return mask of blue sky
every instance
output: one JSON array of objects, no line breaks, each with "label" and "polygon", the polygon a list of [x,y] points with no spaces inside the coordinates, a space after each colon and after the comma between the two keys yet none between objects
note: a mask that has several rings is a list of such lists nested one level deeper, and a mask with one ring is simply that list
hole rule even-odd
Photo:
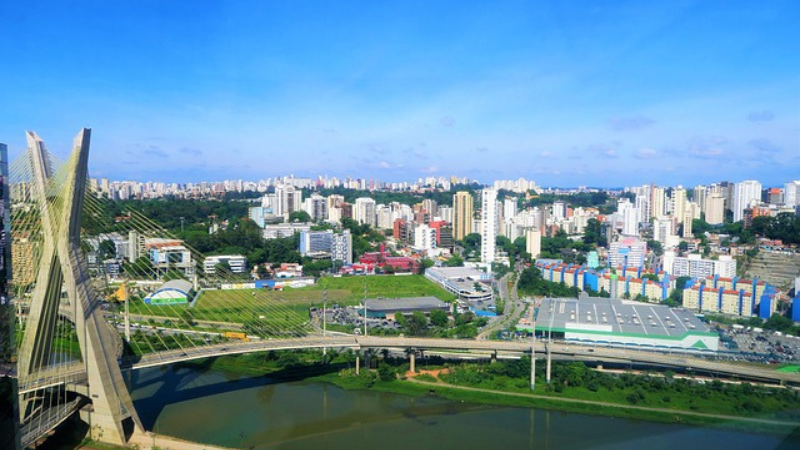
[{"label": "blue sky", "polygon": [[396,181],[431,175],[463,175],[486,182],[496,179],[525,177],[547,186],[620,186],[652,182],[669,185],[758,178],[766,185],[777,185],[800,176],[800,1],[638,1],[440,2],[191,1],[3,2],[0,8],[0,140],[7,143],[13,157],[24,148],[24,130],[36,129],[54,153],[65,153],[80,126],[93,127],[91,174],[119,179],[185,181],[264,178],[282,174],[351,176]]}]

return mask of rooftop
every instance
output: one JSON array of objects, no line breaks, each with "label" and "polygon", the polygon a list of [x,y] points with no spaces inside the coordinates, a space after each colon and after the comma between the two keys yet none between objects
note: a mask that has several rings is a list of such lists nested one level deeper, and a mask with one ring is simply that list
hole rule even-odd
[{"label": "rooftop", "polygon": [[449,308],[449,304],[431,296],[423,297],[391,298],[374,298],[366,300],[368,310],[373,311],[423,310],[432,309],[445,309]]},{"label": "rooftop", "polygon": [[538,330],[554,329],[578,332],[583,331],[591,331],[618,334],[626,334],[647,335],[651,337],[678,337],[687,332],[710,332],[709,328],[690,311],[683,308],[672,308],[660,305],[606,298],[585,297],[580,299],[568,298],[545,299],[539,309],[536,321]]}]

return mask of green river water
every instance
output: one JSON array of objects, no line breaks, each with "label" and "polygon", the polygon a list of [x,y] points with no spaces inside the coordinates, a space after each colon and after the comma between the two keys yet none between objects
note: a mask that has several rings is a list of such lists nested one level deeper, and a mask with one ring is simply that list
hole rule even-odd
[{"label": "green river water", "polygon": [[157,432],[194,441],[230,447],[260,449],[328,449],[332,450],[375,449],[386,450],[459,449],[622,449],[651,450],[726,449],[800,449],[800,440],[781,435],[752,434],[743,432],[530,409],[471,404],[432,397],[423,398],[370,391],[347,391],[332,385],[316,382],[276,382],[264,377],[250,378],[216,370],[200,371],[193,369],[168,367],[138,371],[133,381],[135,405],[146,427]]}]

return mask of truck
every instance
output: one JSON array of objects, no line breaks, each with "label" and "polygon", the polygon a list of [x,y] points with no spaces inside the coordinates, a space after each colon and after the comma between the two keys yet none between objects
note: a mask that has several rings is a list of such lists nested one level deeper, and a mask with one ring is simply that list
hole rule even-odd
[{"label": "truck", "polygon": [[225,338],[241,340],[245,342],[249,342],[249,339],[245,333],[239,332],[225,332],[223,335]]}]

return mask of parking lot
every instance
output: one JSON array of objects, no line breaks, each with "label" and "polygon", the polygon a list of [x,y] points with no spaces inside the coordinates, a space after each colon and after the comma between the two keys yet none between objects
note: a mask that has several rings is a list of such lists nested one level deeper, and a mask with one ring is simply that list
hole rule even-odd
[{"label": "parking lot", "polygon": [[[358,308],[351,306],[340,306],[335,304],[328,307],[326,313],[326,320],[328,325],[334,324],[349,327],[355,327],[354,331],[357,333],[363,328],[364,320]],[[369,318],[367,322],[368,329],[379,328],[398,330],[400,329],[399,325],[392,320]],[[323,308],[313,307],[310,310],[311,320],[321,328],[323,323]]]},{"label": "parking lot", "polygon": [[725,352],[727,359],[774,364],[783,363],[797,363],[800,359],[800,338],[784,335],[768,330],[746,327],[734,327],[718,327],[721,339],[720,351]]}]

